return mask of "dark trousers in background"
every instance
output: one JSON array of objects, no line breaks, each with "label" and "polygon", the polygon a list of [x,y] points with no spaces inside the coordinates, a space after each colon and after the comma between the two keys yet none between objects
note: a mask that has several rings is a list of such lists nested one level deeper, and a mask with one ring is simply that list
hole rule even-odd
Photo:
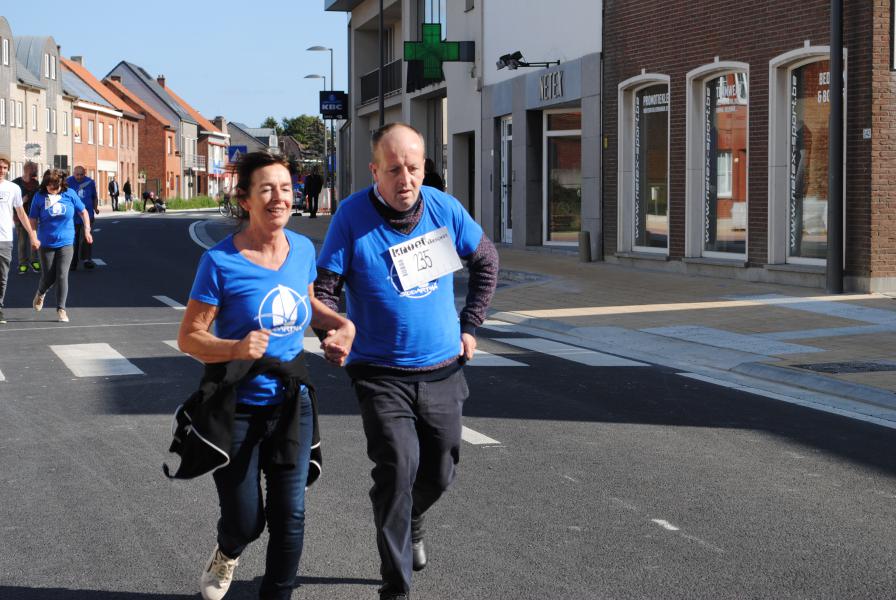
[{"label": "dark trousers in background", "polygon": [[112,209],[114,211],[118,211],[119,194],[113,194],[115,195],[111,195],[111,199]]},{"label": "dark trousers in background", "polygon": [[[76,270],[80,260],[92,260],[92,244],[88,244],[84,238],[83,224],[79,223],[75,223],[75,233],[74,254],[70,265],[71,270]],[[91,212],[90,217],[91,232],[92,231],[95,219],[95,215]]]},{"label": "dark trousers in background", "polygon": [[36,252],[31,245],[31,240],[24,227],[16,220],[15,226],[17,242],[18,264],[29,266],[33,263],[38,261]]},{"label": "dark trousers in background", "polygon": [[308,204],[307,208],[310,213],[310,216],[315,217],[318,209],[319,194],[308,194],[307,198]]},{"label": "dark trousers in background", "polygon": [[[230,463],[214,472],[213,476],[218,492],[221,514],[218,524],[217,540],[220,550],[230,558],[238,557],[248,545],[262,534],[267,523],[269,538],[266,556],[266,566],[259,597],[267,599],[288,600],[291,596],[303,547],[305,516],[305,488],[307,481],[311,447],[312,425],[312,412],[310,398],[305,391],[300,398],[301,419],[300,424],[302,435],[295,468],[288,468],[270,463],[274,449],[270,438],[278,421],[279,408],[238,405],[234,421]],[[266,493],[263,501],[260,477],[261,472],[265,474]]]},{"label": "dark trousers in background", "polygon": [[360,379],[352,382],[358,398],[366,437],[368,457],[376,464],[370,473],[374,483],[370,491],[376,528],[384,590],[402,592],[410,590],[412,570],[411,520],[422,516],[438,499],[454,480],[461,444],[461,418],[463,404],[469,393],[464,373],[460,370],[445,379],[431,382],[409,382],[392,379]]}]

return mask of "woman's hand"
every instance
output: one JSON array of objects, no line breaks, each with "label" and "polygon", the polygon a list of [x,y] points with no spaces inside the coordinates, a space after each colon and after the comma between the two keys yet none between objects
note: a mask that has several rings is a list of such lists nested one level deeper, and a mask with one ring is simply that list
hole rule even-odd
[{"label": "woman's hand", "polygon": [[350,352],[354,337],[356,332],[355,327],[352,321],[345,319],[343,324],[339,328],[328,330],[326,336],[322,341],[320,346],[323,351],[326,359],[333,364],[337,366],[343,366]]},{"label": "woman's hand", "polygon": [[85,230],[84,234],[85,240],[88,244],[92,244],[93,243],[93,239],[92,234],[89,230]]},{"label": "woman's hand", "polygon": [[270,331],[263,329],[252,331],[248,334],[233,347],[231,360],[256,360],[263,357],[269,343]]}]

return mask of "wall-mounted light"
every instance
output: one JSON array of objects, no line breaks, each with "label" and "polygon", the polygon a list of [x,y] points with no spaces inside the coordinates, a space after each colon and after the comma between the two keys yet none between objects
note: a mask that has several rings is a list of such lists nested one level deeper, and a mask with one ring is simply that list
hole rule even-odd
[{"label": "wall-mounted light", "polygon": [[501,55],[496,64],[498,70],[502,69],[506,67],[510,70],[515,70],[520,67],[543,67],[547,68],[554,64],[559,65],[561,61],[544,61],[528,62],[523,60],[522,53],[518,50],[511,53]]}]

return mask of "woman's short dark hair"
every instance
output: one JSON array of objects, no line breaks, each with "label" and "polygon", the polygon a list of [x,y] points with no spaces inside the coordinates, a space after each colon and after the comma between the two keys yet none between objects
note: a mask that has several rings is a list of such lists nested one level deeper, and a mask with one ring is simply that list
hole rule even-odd
[{"label": "woman's short dark hair", "polygon": [[44,172],[39,189],[42,194],[48,194],[47,186],[59,187],[59,193],[66,191],[67,187],[66,180],[66,176],[65,172],[59,169],[49,169]]},{"label": "woman's short dark hair", "polygon": [[[239,161],[236,166],[237,176],[237,183],[233,193],[237,200],[247,197],[251,183],[251,178],[253,173],[258,170],[273,165],[280,165],[289,170],[289,162],[287,158],[264,151],[258,151],[245,154]],[[240,211],[240,219],[248,220],[249,216],[247,211]]]}]

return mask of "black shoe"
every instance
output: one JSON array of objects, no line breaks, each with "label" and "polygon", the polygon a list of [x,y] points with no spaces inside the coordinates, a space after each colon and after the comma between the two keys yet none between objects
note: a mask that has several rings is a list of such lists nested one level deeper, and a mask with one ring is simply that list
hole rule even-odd
[{"label": "black shoe", "polygon": [[84,263],[84,267],[87,269],[92,269],[96,267],[96,265],[94,261],[90,260],[86,260]]},{"label": "black shoe", "polygon": [[422,528],[423,522],[423,516],[412,517],[411,528],[412,550],[412,565],[414,571],[421,571],[427,566],[427,557],[425,545],[423,538],[425,532]]},{"label": "black shoe", "polygon": [[379,590],[379,596],[380,600],[409,600],[410,596],[408,592],[403,592],[387,591]]}]

